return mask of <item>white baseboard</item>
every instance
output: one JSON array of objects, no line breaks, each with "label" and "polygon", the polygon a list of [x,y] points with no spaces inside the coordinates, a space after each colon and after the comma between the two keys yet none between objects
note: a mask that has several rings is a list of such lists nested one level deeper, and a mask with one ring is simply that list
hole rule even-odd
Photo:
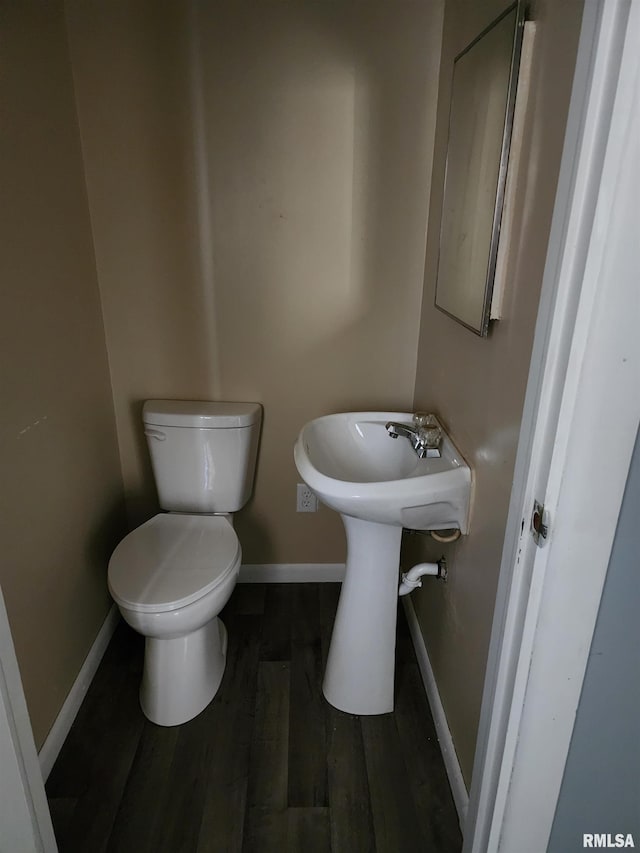
[{"label": "white baseboard", "polygon": [[402,600],[418,663],[435,726],[436,731],[459,820],[460,828],[464,831],[469,799],[468,794],[447,721],[446,715],[441,701],[433,671],[411,598],[408,594]]},{"label": "white baseboard", "polygon": [[341,563],[334,564],[330,563],[304,563],[300,564],[242,564],[240,570],[239,583],[288,583],[311,582],[341,582],[344,578],[345,564]]},{"label": "white baseboard", "polygon": [[60,711],[38,755],[42,774],[45,782],[57,758],[76,716],[111,638],[119,621],[119,612],[117,607],[114,603],[109,611]]}]

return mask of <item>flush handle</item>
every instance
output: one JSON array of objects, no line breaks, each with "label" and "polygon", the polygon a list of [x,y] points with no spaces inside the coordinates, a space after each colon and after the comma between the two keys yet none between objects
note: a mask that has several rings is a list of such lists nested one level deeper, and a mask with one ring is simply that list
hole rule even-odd
[{"label": "flush handle", "polygon": [[162,432],[162,431],[150,428],[145,428],[144,433],[147,437],[156,439],[157,440],[162,441],[166,440],[167,436],[166,433]]}]

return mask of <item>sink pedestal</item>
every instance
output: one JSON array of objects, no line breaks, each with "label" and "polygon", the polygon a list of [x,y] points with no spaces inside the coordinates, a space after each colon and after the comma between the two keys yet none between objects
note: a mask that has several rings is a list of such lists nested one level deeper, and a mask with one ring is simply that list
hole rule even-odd
[{"label": "sink pedestal", "polygon": [[317,417],[302,428],[294,448],[295,464],[303,480],[326,506],[340,513],[346,530],[348,546],[346,570],[322,687],[326,698],[334,707],[358,715],[384,714],[393,711],[396,618],[398,605],[398,573],[402,527],[421,530],[459,528],[462,534],[468,530],[471,471],[443,430],[439,457],[419,457],[409,440],[389,438],[391,433],[407,432],[414,415],[404,412],[354,412]]},{"label": "sink pedestal", "polygon": [[393,712],[396,626],[398,602],[398,572],[402,527],[363,520],[341,514],[347,537],[347,556],[346,569],[333,630],[323,685],[323,693],[331,705],[343,711],[358,715],[372,715]]}]

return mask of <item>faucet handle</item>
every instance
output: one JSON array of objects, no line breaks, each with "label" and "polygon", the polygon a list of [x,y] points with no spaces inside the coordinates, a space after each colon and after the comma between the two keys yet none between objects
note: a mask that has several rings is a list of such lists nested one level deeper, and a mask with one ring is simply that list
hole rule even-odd
[{"label": "faucet handle", "polygon": [[413,416],[413,422],[417,427],[426,428],[437,427],[438,425],[434,415],[426,412],[416,412]]},{"label": "faucet handle", "polygon": [[413,417],[413,421],[418,430],[425,447],[429,449],[435,449],[439,448],[442,437],[442,431],[434,415],[426,412],[416,412]]}]

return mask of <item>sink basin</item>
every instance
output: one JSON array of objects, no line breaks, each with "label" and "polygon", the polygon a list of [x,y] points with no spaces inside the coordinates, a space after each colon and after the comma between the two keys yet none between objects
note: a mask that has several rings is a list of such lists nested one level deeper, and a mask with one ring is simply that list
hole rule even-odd
[{"label": "sink basin", "polygon": [[323,680],[323,692],[329,703],[350,714],[371,715],[393,711],[396,628],[400,547],[403,527],[423,530],[457,528],[468,533],[471,471],[443,430],[441,457],[420,459],[405,436],[393,439],[384,428],[388,421],[412,423],[411,413],[385,412],[359,412],[324,416],[305,425],[300,433],[294,449],[295,463],[302,478],[324,503],[341,514],[347,537],[346,567]]},{"label": "sink basin", "polygon": [[457,528],[465,534],[468,530],[471,472],[461,455],[443,430],[441,458],[419,458],[406,437],[390,438],[384,426],[389,421],[412,423],[412,414],[393,412],[362,412],[328,415],[312,421],[301,429],[294,451],[295,463],[302,478],[324,504],[341,513],[364,520],[421,530]]}]

